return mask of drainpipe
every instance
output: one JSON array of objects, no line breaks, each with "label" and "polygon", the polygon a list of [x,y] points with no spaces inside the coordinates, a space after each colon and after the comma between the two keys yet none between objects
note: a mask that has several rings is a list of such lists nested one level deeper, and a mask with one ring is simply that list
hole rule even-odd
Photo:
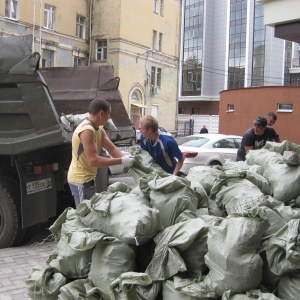
[{"label": "drainpipe", "polygon": [[33,3],[33,26],[32,33],[33,37],[32,44],[32,53],[36,52],[34,51],[35,47],[34,48],[35,40],[35,20],[36,18],[35,5],[36,0],[34,0]]},{"label": "drainpipe", "polygon": [[93,0],[90,0],[89,15],[89,44],[88,65],[89,67],[91,64],[91,57],[92,41],[92,14],[93,4]]}]

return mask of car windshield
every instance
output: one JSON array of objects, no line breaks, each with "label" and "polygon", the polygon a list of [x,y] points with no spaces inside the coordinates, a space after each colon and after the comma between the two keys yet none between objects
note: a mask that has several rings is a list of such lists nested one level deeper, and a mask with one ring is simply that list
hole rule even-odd
[{"label": "car windshield", "polygon": [[178,145],[185,146],[196,147],[200,147],[209,141],[209,139],[204,137],[184,137],[177,139],[177,141]]}]

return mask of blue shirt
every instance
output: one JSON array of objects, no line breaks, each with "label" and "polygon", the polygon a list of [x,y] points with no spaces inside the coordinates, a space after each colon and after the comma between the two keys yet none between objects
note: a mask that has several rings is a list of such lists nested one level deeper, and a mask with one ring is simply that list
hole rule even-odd
[{"label": "blue shirt", "polygon": [[142,149],[147,151],[161,168],[168,173],[173,174],[177,161],[174,159],[183,160],[183,155],[179,148],[177,143],[173,137],[163,134],[159,134],[158,139],[153,146],[150,139],[141,135],[140,141],[140,145]]}]

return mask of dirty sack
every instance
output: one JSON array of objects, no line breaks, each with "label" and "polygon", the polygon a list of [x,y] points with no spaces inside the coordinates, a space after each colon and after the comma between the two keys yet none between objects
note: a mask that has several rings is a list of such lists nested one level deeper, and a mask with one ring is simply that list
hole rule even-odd
[{"label": "dirty sack", "polygon": [[238,212],[242,212],[261,203],[264,199],[264,195],[258,187],[250,181],[244,178],[239,174],[229,174],[223,173],[222,177],[217,184],[215,184],[211,190],[210,198],[215,199],[217,205],[222,209],[226,209],[227,214],[230,214]]},{"label": "dirty sack", "polygon": [[264,232],[269,226],[269,221],[266,212],[261,207],[254,207],[242,213],[233,214],[224,219],[215,217],[214,223],[210,221],[207,245],[209,250],[205,256],[205,261],[210,271],[205,278],[199,285],[199,290],[212,291],[221,297],[224,292],[228,290],[233,290],[243,292],[258,288],[262,278],[262,261],[258,253],[258,249]]},{"label": "dirty sack", "polygon": [[66,284],[66,278],[61,274],[54,268],[46,264],[33,267],[28,278],[26,279],[27,291],[28,296],[32,299],[56,300],[60,292],[60,288]]},{"label": "dirty sack", "polygon": [[223,295],[221,300],[281,300],[281,298],[276,297],[274,294],[263,292],[260,290],[252,290],[248,291],[244,294],[240,294],[234,291],[233,291],[229,290],[231,291],[226,291]]},{"label": "dirty sack", "polygon": [[281,299],[288,300],[299,300],[300,290],[300,270],[293,272],[281,278],[279,283],[278,286],[278,295]]},{"label": "dirty sack", "polygon": [[219,176],[222,174],[222,170],[220,170],[220,168],[205,166],[195,166],[190,169],[186,177],[186,178],[192,182],[197,182],[201,184],[205,190],[208,196],[210,195],[210,191],[214,184],[216,184],[218,181]]},{"label": "dirty sack", "polygon": [[67,211],[67,215],[65,221],[62,225],[61,229],[60,238],[54,251],[48,258],[46,262],[52,267],[56,269],[67,278],[86,278],[90,269],[93,249],[98,241],[102,240],[107,235],[97,231],[92,228],[87,228],[80,222],[79,218],[74,209],[72,209]]},{"label": "dirty sack", "polygon": [[151,277],[153,281],[165,280],[180,272],[187,272],[192,276],[196,277],[207,269],[204,260],[204,256],[207,251],[207,238],[208,226],[202,219],[196,218],[170,226],[159,233],[153,238],[156,245],[153,257],[145,272]]},{"label": "dirty sack", "polygon": [[148,242],[159,230],[159,214],[158,210],[151,208],[148,200],[142,195],[130,193],[115,192],[115,193],[104,192],[102,193],[95,193],[90,200],[85,200],[80,203],[76,211],[81,221],[85,226],[93,228],[98,231],[102,232],[119,239],[124,242],[135,245],[140,245]]},{"label": "dirty sack", "polygon": [[208,293],[207,295],[203,295],[199,294],[196,296],[192,296],[188,295],[181,291],[181,288],[184,288],[185,285],[191,282],[191,279],[187,279],[183,278],[180,276],[175,276],[170,279],[164,281],[163,283],[163,287],[162,291],[163,299],[190,300],[205,300],[216,299],[219,297],[213,293]]},{"label": "dirty sack", "polygon": [[[291,149],[287,146],[292,144],[290,143],[282,142],[281,145],[276,145],[272,142],[267,142],[264,148],[257,150],[253,151],[249,151],[246,157],[246,161],[249,165],[254,163],[262,166],[263,171],[263,175],[268,181],[272,189],[272,196],[277,200],[284,202],[286,202],[299,196],[300,196],[300,185],[298,184],[300,180],[300,166],[290,166],[285,163],[282,154],[278,152],[271,151],[271,149],[276,149],[281,152],[285,149]],[[276,159],[273,158],[276,156]]]},{"label": "dirty sack", "polygon": [[291,220],[269,239],[265,247],[267,262],[268,260],[268,265],[272,273],[277,274],[275,275],[283,276],[291,272],[296,271],[300,269],[300,226],[300,219]]},{"label": "dirty sack", "polygon": [[102,293],[99,288],[93,286],[93,284],[87,279],[78,279],[74,281],[67,284],[60,289],[60,293],[57,299],[60,300],[98,300],[102,299]]},{"label": "dirty sack", "polygon": [[149,286],[152,282],[151,278],[145,273],[130,272],[126,272],[121,274],[118,278],[111,283],[109,287],[110,299],[117,300],[151,300],[146,298],[139,296],[138,287],[145,286]]},{"label": "dirty sack", "polygon": [[145,184],[147,187],[146,195],[149,195],[151,207],[159,212],[158,218],[161,226],[160,230],[164,229],[174,224],[176,219],[182,212],[186,210],[190,210],[196,212],[198,205],[198,199],[197,195],[194,190],[190,187],[190,183],[187,179],[178,177],[174,175],[170,175],[166,177],[160,177],[158,174],[153,177],[151,172],[150,176],[144,176],[140,181],[140,186],[142,191],[145,192]]},{"label": "dirty sack", "polygon": [[134,247],[123,242],[119,240],[115,239],[116,240],[105,240],[98,242],[93,252],[92,257],[92,261],[90,271],[88,275],[89,280],[93,283],[94,287],[98,287],[101,291],[104,300],[110,300],[110,291],[109,287],[111,283],[115,280],[122,274],[126,272],[136,271],[135,256],[135,252]]}]

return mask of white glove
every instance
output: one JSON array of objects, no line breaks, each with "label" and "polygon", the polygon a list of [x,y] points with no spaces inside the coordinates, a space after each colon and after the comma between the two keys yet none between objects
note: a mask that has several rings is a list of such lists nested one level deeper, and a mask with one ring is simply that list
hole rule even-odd
[{"label": "white glove", "polygon": [[123,156],[122,159],[121,165],[125,166],[126,167],[131,167],[133,165],[135,158],[132,156]]}]

